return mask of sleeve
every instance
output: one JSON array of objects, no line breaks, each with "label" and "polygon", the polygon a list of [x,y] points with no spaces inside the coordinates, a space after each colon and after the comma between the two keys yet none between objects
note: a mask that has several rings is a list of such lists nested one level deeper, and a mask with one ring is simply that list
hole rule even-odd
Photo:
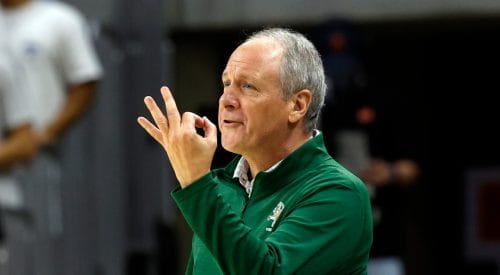
[{"label": "sleeve", "polygon": [[193,274],[193,266],[194,262],[193,257],[191,254],[190,257],[189,257],[185,271],[185,275],[189,275]]},{"label": "sleeve", "polygon": [[59,63],[66,82],[70,84],[77,84],[100,79],[102,77],[103,71],[100,61],[93,43],[89,27],[85,18],[80,12],[67,6],[66,8],[61,10],[61,19],[58,23],[61,29],[59,40]]},{"label": "sleeve", "polygon": [[353,273],[364,270],[371,241],[369,232],[370,224],[365,202],[351,189],[329,185],[325,189],[321,189],[305,198],[281,220],[275,231],[262,241],[256,234],[231,208],[217,192],[216,184],[210,173],[187,188],[174,191],[172,196],[196,235],[203,241],[214,257],[223,271],[228,274],[340,274]]}]

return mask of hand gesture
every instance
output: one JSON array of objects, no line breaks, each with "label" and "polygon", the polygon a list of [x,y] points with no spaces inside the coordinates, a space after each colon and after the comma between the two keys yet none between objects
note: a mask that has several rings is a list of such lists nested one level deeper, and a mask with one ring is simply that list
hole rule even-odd
[{"label": "hand gesture", "polygon": [[[217,129],[215,125],[205,117],[201,117],[196,114],[189,112],[185,112],[181,117],[173,97],[170,91],[167,87],[162,87],[161,92],[165,105],[166,110],[164,115],[152,97],[148,96],[144,97],[144,102],[153,118],[154,124],[144,117],[138,117],[138,122],[150,136],[154,138],[165,150],[178,180],[183,189],[210,171],[212,161],[217,145]],[[197,133],[196,128],[203,129],[204,133],[203,136]]]}]

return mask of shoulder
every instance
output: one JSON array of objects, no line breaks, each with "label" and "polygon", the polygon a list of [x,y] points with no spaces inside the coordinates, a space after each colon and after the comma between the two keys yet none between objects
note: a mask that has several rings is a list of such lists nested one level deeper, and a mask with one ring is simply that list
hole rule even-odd
[{"label": "shoulder", "polygon": [[360,178],[359,178],[335,160],[329,155],[321,155],[322,158],[318,157],[316,162],[312,165],[306,166],[302,173],[305,180],[311,182],[323,182],[335,185],[345,185],[346,188],[350,188],[356,185],[363,184]]},{"label": "shoulder", "polygon": [[351,194],[363,200],[368,199],[368,192],[366,186],[361,179],[360,179],[334,160],[330,159],[322,164],[315,167],[304,173],[301,184],[303,192],[311,194],[314,193],[341,194]]},{"label": "shoulder", "polygon": [[38,1],[38,12],[37,12],[39,20],[45,22],[45,26],[49,28],[53,35],[59,34],[67,39],[72,39],[68,37],[71,37],[77,36],[88,31],[88,24],[87,19],[82,12],[81,12],[75,7],[66,3],[55,1]]},{"label": "shoulder", "polygon": [[55,19],[59,20],[63,20],[66,22],[76,21],[77,22],[83,20],[84,16],[77,8],[67,3],[56,1],[37,1],[35,8],[39,14],[44,14]]}]

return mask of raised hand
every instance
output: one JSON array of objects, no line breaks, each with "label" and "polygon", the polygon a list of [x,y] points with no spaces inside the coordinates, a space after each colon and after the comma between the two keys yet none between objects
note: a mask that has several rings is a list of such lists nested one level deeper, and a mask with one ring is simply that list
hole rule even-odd
[{"label": "raised hand", "polygon": [[[167,87],[162,87],[161,92],[165,105],[165,115],[160,109],[152,97],[148,96],[144,97],[144,102],[153,118],[154,124],[142,116],[137,119],[138,123],[144,128],[146,132],[162,145],[167,154],[176,176],[182,188],[184,188],[210,171],[211,164],[217,145],[217,129],[215,125],[205,117],[201,117],[196,114],[190,112],[186,112],[181,115],[178,110],[174,99],[170,91]],[[197,133],[196,128],[204,129],[204,136]]]}]

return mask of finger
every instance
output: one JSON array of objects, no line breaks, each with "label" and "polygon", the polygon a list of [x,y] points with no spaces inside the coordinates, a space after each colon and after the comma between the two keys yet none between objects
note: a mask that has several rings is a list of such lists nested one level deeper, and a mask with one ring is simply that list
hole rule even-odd
[{"label": "finger", "polygon": [[182,116],[182,127],[189,132],[196,132],[196,128],[201,128],[203,127],[202,123],[200,126],[200,122],[203,123],[201,117],[194,113],[190,112],[185,112]]},{"label": "finger", "polygon": [[159,143],[161,144],[163,140],[162,138],[163,136],[160,130],[153,125],[150,121],[143,117],[138,117],[137,121],[142,128],[152,137]]},{"label": "finger", "polygon": [[205,122],[203,118],[195,114],[195,125],[197,128],[204,129],[204,124]]},{"label": "finger", "polygon": [[147,96],[143,99],[147,107],[150,112],[157,127],[160,131],[166,134],[168,133],[169,126],[167,118],[164,115],[159,108],[154,100],[151,96]]},{"label": "finger", "polygon": [[164,86],[162,87],[161,88],[161,93],[165,103],[167,118],[169,125],[172,129],[176,129],[180,127],[180,115],[174,99],[171,92],[168,87]]},{"label": "finger", "polygon": [[217,143],[217,128],[215,124],[210,121],[207,117],[203,117],[204,122],[204,126],[203,129],[205,134],[205,138],[206,138],[213,142]]}]

